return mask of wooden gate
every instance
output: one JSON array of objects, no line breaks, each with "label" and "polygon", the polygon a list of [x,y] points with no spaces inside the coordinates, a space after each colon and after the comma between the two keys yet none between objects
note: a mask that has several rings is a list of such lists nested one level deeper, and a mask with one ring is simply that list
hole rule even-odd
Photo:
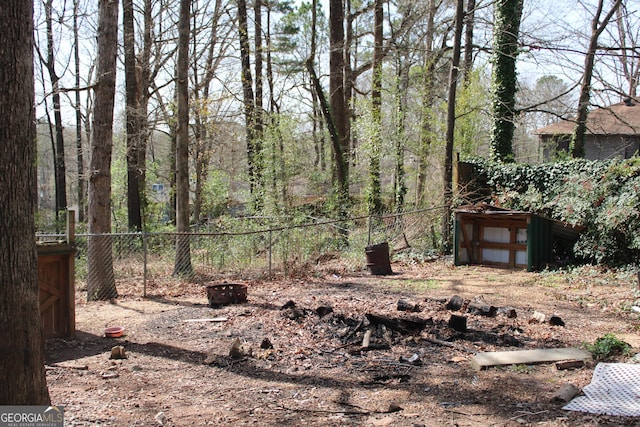
[{"label": "wooden gate", "polygon": [[38,245],[38,267],[40,311],[45,338],[62,337],[73,337],[75,333],[75,299],[74,276],[74,248],[68,244],[53,243]]}]

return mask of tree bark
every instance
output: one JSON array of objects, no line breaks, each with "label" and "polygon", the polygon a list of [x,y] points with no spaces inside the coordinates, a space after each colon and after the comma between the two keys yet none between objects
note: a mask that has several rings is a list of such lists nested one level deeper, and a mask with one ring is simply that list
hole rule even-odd
[{"label": "tree bark", "polygon": [[448,94],[447,117],[447,125],[445,141],[444,178],[444,188],[443,193],[444,205],[442,223],[442,249],[443,253],[449,253],[451,249],[451,209],[453,194],[452,188],[453,168],[453,153],[455,122],[456,121],[455,112],[456,97],[461,51],[461,41],[463,29],[464,9],[464,0],[457,0],[453,53],[450,72]]},{"label": "tree bark", "polygon": [[433,136],[433,116],[432,112],[434,101],[436,98],[434,93],[435,85],[435,73],[438,56],[434,51],[435,25],[435,16],[437,9],[435,0],[429,0],[428,7],[427,27],[426,31],[422,93],[422,103],[420,139],[420,143],[418,151],[418,173],[416,191],[416,207],[420,206],[425,198],[427,173],[430,149]]},{"label": "tree bark", "polygon": [[248,32],[247,9],[245,0],[238,0],[238,21],[242,71],[242,76],[243,98],[245,118],[247,153],[250,190],[252,198],[252,207],[254,211],[258,210],[262,208],[261,197],[262,164],[261,160],[262,156],[262,148],[255,132],[256,120],[256,108],[253,89],[253,79],[251,71],[250,58],[250,50]]},{"label": "tree bark", "polygon": [[66,210],[67,206],[66,187],[66,175],[65,152],[59,86],[59,82],[60,78],[57,74],[55,67],[52,12],[53,5],[51,0],[47,0],[44,5],[46,18],[47,36],[47,59],[45,65],[48,72],[52,87],[52,98],[54,114],[55,139],[54,150],[55,184],[56,218],[58,218],[60,211]]},{"label": "tree bark", "polygon": [[[348,156],[350,151],[348,133],[349,112],[347,108],[345,86],[345,63],[344,20],[345,12],[342,0],[330,0],[330,16],[329,20],[330,30],[330,109],[335,127],[335,136],[337,144],[333,143],[334,166],[338,196],[342,204],[348,200],[349,184],[348,170],[349,166]],[[338,144],[340,149],[336,150]],[[341,207],[346,208],[346,205]]]},{"label": "tree bark", "polygon": [[463,69],[463,79],[466,85],[468,82],[470,73],[473,67],[473,47],[475,16],[476,0],[468,0],[465,15],[465,35]]},{"label": "tree bark", "polygon": [[111,231],[111,160],[113,141],[113,121],[115,92],[118,20],[118,0],[99,0],[97,75],[95,86],[95,104],[93,116],[93,139],[91,145],[90,175],[88,188],[89,212],[88,228],[90,236],[88,240],[88,253],[87,296],[89,300],[108,300],[118,297],[113,270]]},{"label": "tree bark", "polygon": [[143,230],[141,206],[140,172],[145,166],[138,164],[141,132],[139,121],[140,111],[138,78],[136,68],[135,39],[133,0],[123,0],[123,28],[125,80],[126,105],[127,173],[127,200],[128,226],[130,231],[139,231]]},{"label": "tree bark", "polygon": [[0,303],[0,405],[50,405],[44,368],[43,335],[39,310],[39,293],[37,260],[35,238],[35,212],[37,204],[36,165],[36,138],[34,104],[33,31],[33,2],[21,0],[5,0],[0,8],[0,22],[4,23],[0,37],[0,95],[0,207]]},{"label": "tree bark", "polygon": [[178,235],[176,239],[176,251],[173,275],[177,277],[191,277],[193,273],[190,254],[190,236],[186,233],[190,232],[189,189],[188,152],[189,144],[189,112],[188,83],[190,4],[190,0],[180,0],[179,36],[176,91],[177,91],[177,114],[176,167],[176,223]]},{"label": "tree bark", "polygon": [[84,153],[82,141],[82,120],[80,90],[80,56],[78,19],[79,11],[79,0],[74,0],[73,24],[74,46],[75,86],[76,84],[75,99],[76,147],[77,171],[77,187],[78,211],[78,221],[82,224],[86,219],[86,198],[87,184],[85,174]]}]

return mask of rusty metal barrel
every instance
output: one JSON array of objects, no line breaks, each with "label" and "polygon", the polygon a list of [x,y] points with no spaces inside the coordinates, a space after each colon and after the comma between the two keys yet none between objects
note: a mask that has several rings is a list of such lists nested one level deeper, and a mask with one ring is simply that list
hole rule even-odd
[{"label": "rusty metal barrel", "polygon": [[372,275],[388,275],[393,274],[390,263],[389,246],[387,242],[366,246],[365,251],[367,262],[367,266]]}]

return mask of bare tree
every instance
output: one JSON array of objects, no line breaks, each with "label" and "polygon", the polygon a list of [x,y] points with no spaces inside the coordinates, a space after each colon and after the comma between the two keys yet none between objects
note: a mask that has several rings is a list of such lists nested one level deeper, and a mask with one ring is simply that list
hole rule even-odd
[{"label": "bare tree", "polygon": [[640,31],[636,25],[634,28],[634,23],[630,14],[627,10],[627,4],[621,4],[616,13],[616,25],[618,32],[618,37],[620,44],[620,55],[619,60],[623,75],[629,85],[626,93],[628,97],[635,98],[637,95],[638,82],[640,78],[640,57],[634,53],[638,47]]},{"label": "bare tree", "polygon": [[80,59],[79,28],[78,22],[79,14],[79,0],[74,0],[73,7],[73,28],[74,50],[75,82],[75,103],[74,107],[75,111],[76,137],[77,180],[78,218],[79,222],[84,222],[86,215],[86,199],[87,183],[85,175],[84,153],[82,141],[82,118],[80,92]]},{"label": "bare tree", "polygon": [[334,167],[338,196],[342,202],[347,201],[349,193],[349,163],[348,159],[350,147],[348,130],[350,117],[346,100],[345,75],[345,54],[344,23],[345,13],[343,0],[330,0],[329,4],[330,10],[329,24],[330,28],[330,81],[329,96],[331,109],[332,121],[335,126],[335,135],[330,135],[337,139],[333,142]]},{"label": "bare tree", "polygon": [[593,73],[595,57],[598,47],[598,39],[621,4],[623,0],[615,0],[611,8],[604,17],[602,16],[604,4],[604,0],[599,0],[598,5],[591,24],[591,34],[588,48],[586,53],[578,106],[578,110],[575,127],[571,139],[570,148],[572,157],[580,158],[584,157],[584,136],[586,132],[586,121],[590,104],[591,90],[591,82]]},{"label": "bare tree", "polygon": [[[193,84],[191,91],[192,99],[190,110],[192,115],[193,130],[192,153],[195,175],[195,185],[192,216],[194,221],[198,223],[204,220],[206,215],[203,211],[205,200],[204,188],[208,178],[215,146],[218,142],[216,138],[220,132],[220,103],[214,99],[212,85],[220,65],[231,45],[231,19],[224,19],[230,12],[230,5],[222,0],[215,0],[211,8],[209,2],[205,2],[204,6],[192,9],[192,46],[191,73]],[[206,39],[206,43],[201,42]],[[198,5],[197,1],[194,6]]]},{"label": "bare tree", "polygon": [[246,131],[247,156],[248,164],[249,180],[253,209],[258,210],[262,208],[262,148],[261,141],[256,133],[256,103],[253,88],[253,78],[250,63],[250,52],[246,0],[238,0],[238,24],[242,74],[243,99]]},{"label": "bare tree", "polygon": [[39,309],[39,293],[36,247],[34,238],[35,228],[35,212],[37,201],[35,163],[36,159],[34,97],[33,34],[33,2],[21,0],[5,0],[0,8],[0,22],[4,23],[0,36],[0,95],[0,196],[0,237],[0,361],[0,404],[5,405],[48,405],[50,401],[44,367],[44,342]]},{"label": "bare tree", "polygon": [[443,184],[444,206],[442,224],[442,241],[444,253],[450,252],[451,246],[451,217],[453,170],[453,153],[455,122],[456,121],[455,112],[457,85],[459,70],[461,51],[461,42],[463,29],[464,9],[464,0],[457,0],[454,37],[453,52],[450,71],[447,110],[447,125],[445,145],[445,152]]},{"label": "bare tree", "polygon": [[55,182],[55,194],[56,218],[58,218],[59,212],[67,208],[66,185],[66,174],[65,155],[60,93],[60,77],[56,70],[56,59],[54,50],[53,11],[53,0],[45,0],[44,6],[46,25],[46,36],[47,44],[46,59],[41,53],[41,58],[43,58],[45,67],[47,69],[52,87],[52,102],[53,106],[55,135],[54,152]]},{"label": "bare tree", "polygon": [[634,53],[638,48],[640,31],[636,25],[634,28],[634,22],[632,17],[628,11],[626,3],[621,5],[616,12],[616,23],[621,50],[619,60],[623,75],[629,85],[626,93],[628,97],[635,98],[637,95],[638,82],[640,78],[640,56]]},{"label": "bare tree", "polygon": [[122,0],[123,16],[123,27],[125,82],[126,104],[126,128],[127,150],[126,154],[127,164],[127,199],[128,225],[130,231],[141,231],[143,228],[141,206],[141,198],[140,177],[144,165],[139,164],[140,157],[139,153],[142,130],[139,124],[139,118],[141,114],[139,102],[139,93],[138,76],[136,63],[135,44],[134,9],[134,0]]},{"label": "bare tree", "polygon": [[[425,197],[426,188],[425,187],[427,177],[430,151],[434,134],[434,119],[432,111],[436,101],[436,86],[437,66],[444,53],[444,48],[437,49],[435,46],[435,40],[436,28],[435,17],[439,7],[439,3],[434,0],[428,0],[427,7],[427,17],[425,38],[423,43],[425,48],[424,53],[424,59],[422,79],[421,98],[421,111],[420,138],[418,150],[418,164],[416,192],[416,205],[421,204]],[[443,42],[448,37],[443,37]]]},{"label": "bare tree", "polygon": [[476,0],[467,0],[467,5],[465,13],[465,34],[464,51],[463,72],[464,76],[463,79],[465,83],[468,83],[470,73],[473,67],[473,55],[474,51],[473,44],[474,38],[475,18]]},{"label": "bare tree", "polygon": [[88,241],[88,266],[87,291],[89,300],[106,300],[118,297],[113,270],[112,248],[111,237],[106,234],[111,233],[111,167],[113,139],[113,126],[116,74],[118,19],[118,0],[99,0],[97,79],[95,83],[95,105],[93,113],[93,138],[91,142],[91,154],[89,184],[88,188],[89,212],[88,230],[91,235]]}]

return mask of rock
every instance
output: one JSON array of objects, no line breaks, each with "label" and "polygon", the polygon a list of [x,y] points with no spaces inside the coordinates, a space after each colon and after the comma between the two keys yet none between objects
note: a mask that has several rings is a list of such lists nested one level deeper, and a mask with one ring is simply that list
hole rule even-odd
[{"label": "rock", "polygon": [[394,403],[390,403],[389,407],[386,412],[387,413],[392,413],[402,411],[404,408]]},{"label": "rock", "polygon": [[127,359],[128,357],[125,350],[124,346],[113,346],[111,350],[111,354],[110,359]]},{"label": "rock", "polygon": [[281,310],[289,309],[292,308],[296,307],[296,303],[292,300],[288,300],[281,308]]},{"label": "rock", "polygon": [[461,309],[464,303],[464,302],[463,298],[457,295],[453,295],[446,304],[445,308],[452,311],[456,311]]},{"label": "rock", "polygon": [[333,308],[330,306],[321,306],[316,309],[316,314],[317,312],[318,316],[322,318],[323,317],[331,313],[333,313]]},{"label": "rock", "polygon": [[209,365],[215,362],[216,360],[216,356],[213,352],[209,352],[206,357],[203,363]]},{"label": "rock", "polygon": [[160,412],[156,414],[154,418],[156,421],[160,426],[164,426],[168,425],[168,420],[166,416],[163,412]]},{"label": "rock", "polygon": [[269,339],[265,337],[262,341],[260,347],[262,349],[272,349],[274,348],[273,345]]},{"label": "rock", "polygon": [[251,357],[252,354],[252,350],[249,344],[241,343],[239,339],[236,339],[233,343],[231,347],[229,352],[229,356],[234,359],[240,359],[246,357]]},{"label": "rock", "polygon": [[545,314],[535,311],[531,317],[528,322],[531,324],[534,323],[544,323],[546,318]]},{"label": "rock", "polygon": [[397,305],[397,311],[415,312],[419,312],[423,309],[417,304],[406,300],[400,299],[402,300],[398,300]]},{"label": "rock", "polygon": [[409,357],[403,356],[400,357],[400,361],[402,362],[411,364],[415,366],[418,366],[422,364],[422,362],[418,354],[413,354],[413,355]]},{"label": "rock", "polygon": [[549,324],[551,324],[553,326],[560,326],[564,327],[565,326],[565,322],[557,315],[553,314],[549,319]]},{"label": "rock", "polygon": [[582,391],[572,384],[565,384],[551,397],[551,401],[556,402],[561,402],[566,403],[570,401]]},{"label": "rock", "polygon": [[110,372],[105,372],[101,374],[101,378],[104,379],[109,379],[118,378],[120,373],[108,371]]}]

